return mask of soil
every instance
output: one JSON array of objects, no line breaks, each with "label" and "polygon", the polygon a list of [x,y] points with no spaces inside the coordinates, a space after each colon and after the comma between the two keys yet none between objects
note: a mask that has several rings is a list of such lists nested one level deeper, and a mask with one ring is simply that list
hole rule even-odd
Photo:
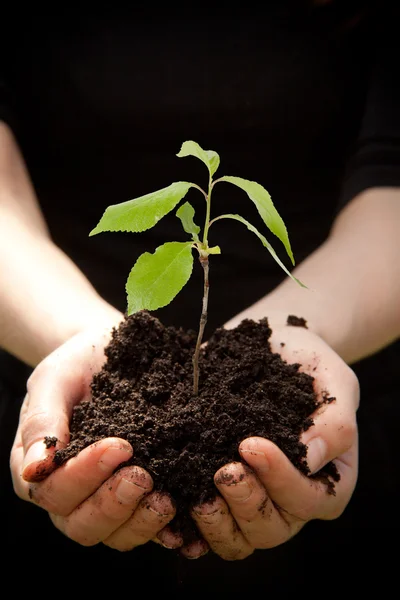
[{"label": "soil", "polygon": [[[319,404],[313,385],[313,377],[299,371],[300,364],[288,365],[279,355],[271,351],[269,340],[271,333],[267,318],[258,322],[245,320],[233,330],[217,329],[202,350],[200,362],[200,377],[199,394],[194,397],[192,359],[196,338],[195,332],[165,326],[145,310],[126,318],[114,332],[106,351],[107,361],[92,382],[92,399],[75,406],[70,427],[71,437],[69,445],[55,454],[55,461],[60,465],[85,447],[105,437],[115,436],[128,440],[134,449],[133,459],[125,464],[136,464],[146,469],[153,477],[155,489],[169,492],[175,501],[177,510],[176,516],[170,525],[183,534],[186,544],[198,536],[189,512],[192,505],[213,499],[217,492],[214,482],[215,472],[228,462],[241,460],[238,450],[239,443],[248,436],[262,436],[275,442],[302,473],[309,475],[306,459],[306,446],[299,441],[300,434],[313,424],[311,416]],[[316,476],[326,483],[328,493],[335,493],[335,482],[340,479],[334,463],[329,463]],[[306,327],[305,321],[289,315],[288,324]],[[335,400],[327,396],[324,402]]]}]

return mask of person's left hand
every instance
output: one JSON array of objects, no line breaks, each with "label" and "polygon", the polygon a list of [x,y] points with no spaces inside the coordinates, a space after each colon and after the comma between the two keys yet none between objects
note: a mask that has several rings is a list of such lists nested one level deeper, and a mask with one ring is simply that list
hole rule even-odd
[{"label": "person's left hand", "polygon": [[327,485],[323,481],[303,475],[274,443],[266,439],[255,437],[244,440],[239,447],[242,462],[225,465],[215,474],[215,484],[221,495],[211,502],[194,508],[192,515],[202,535],[213,551],[225,560],[234,560],[246,558],[256,549],[268,549],[282,544],[298,533],[307,522],[315,519],[330,520],[339,517],[350,500],[357,480],[358,464],[358,442],[356,412],[359,402],[359,385],[356,376],[349,366],[319,337],[306,328],[287,326],[274,331],[271,340],[272,351],[280,353],[283,359],[289,363],[301,363],[301,369],[315,378],[314,387],[321,400],[324,392],[336,398],[331,404],[323,403],[313,416],[314,424],[303,434],[301,441],[307,445],[307,461],[311,474],[315,474],[330,461],[334,461],[341,478],[335,484],[334,494],[328,493]]}]

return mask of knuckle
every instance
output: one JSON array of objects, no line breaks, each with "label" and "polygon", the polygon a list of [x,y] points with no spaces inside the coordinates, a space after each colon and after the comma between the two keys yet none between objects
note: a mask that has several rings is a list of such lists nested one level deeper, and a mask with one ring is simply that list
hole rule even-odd
[{"label": "knuckle", "polygon": [[340,436],[341,443],[343,448],[342,452],[350,449],[354,442],[357,436],[358,429],[357,424],[355,417],[353,418],[341,418],[337,425],[337,430]]}]

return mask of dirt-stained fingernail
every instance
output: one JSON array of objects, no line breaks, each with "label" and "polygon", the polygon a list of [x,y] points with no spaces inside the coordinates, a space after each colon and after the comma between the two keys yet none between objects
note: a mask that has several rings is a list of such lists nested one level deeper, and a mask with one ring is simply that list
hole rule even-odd
[{"label": "dirt-stained fingernail", "polygon": [[180,548],[183,544],[183,539],[181,534],[173,532],[168,528],[166,527],[158,533],[156,537],[162,545],[164,547],[171,550]]},{"label": "dirt-stained fingernail", "polygon": [[221,493],[230,499],[240,502],[244,502],[250,498],[252,491],[250,486],[247,481],[240,481],[238,482],[233,482],[229,484],[224,484],[220,486]]},{"label": "dirt-stained fingernail", "polygon": [[145,490],[133,482],[125,478],[122,478],[117,487],[115,491],[116,498],[123,504],[130,504],[136,500],[140,496],[140,492],[144,492]]},{"label": "dirt-stained fingernail", "polygon": [[168,495],[155,492],[147,498],[146,507],[150,510],[156,514],[161,517],[166,517],[171,516],[175,513],[175,509],[173,503]]},{"label": "dirt-stained fingernail", "polygon": [[195,560],[207,554],[209,550],[209,546],[205,540],[197,540],[191,544],[181,549],[181,553],[184,557],[190,560]]},{"label": "dirt-stained fingernail", "polygon": [[193,507],[193,511],[196,515],[201,516],[208,516],[213,515],[219,512],[220,510],[220,506],[218,506],[213,502],[207,502],[202,504]]},{"label": "dirt-stained fingernail", "polygon": [[241,456],[245,461],[251,465],[251,467],[260,473],[265,474],[269,469],[269,465],[267,457],[265,453],[262,449],[262,445],[260,440],[256,438],[249,438],[242,442],[239,447],[239,451]]},{"label": "dirt-stained fingernail", "polygon": [[102,454],[98,462],[99,469],[105,472],[109,472],[116,468],[120,464],[129,459],[132,455],[132,453],[128,447],[118,446],[111,446],[106,449]]}]

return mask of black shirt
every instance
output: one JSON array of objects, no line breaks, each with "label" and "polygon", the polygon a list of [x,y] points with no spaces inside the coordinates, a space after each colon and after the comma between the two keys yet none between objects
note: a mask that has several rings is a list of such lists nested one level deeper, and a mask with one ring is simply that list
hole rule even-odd
[{"label": "black shirt", "polygon": [[[347,3],[346,12],[342,3],[314,10],[294,9],[292,3],[271,3],[265,6],[215,11],[212,18],[204,8],[155,10],[139,6],[119,11],[101,10],[76,13],[63,10],[57,16],[33,14],[29,30],[11,23],[7,38],[3,38],[4,86],[7,90],[0,116],[13,123],[53,238],[82,269],[103,296],[123,310],[126,306],[124,282],[138,254],[168,240],[184,239],[175,215],[168,216],[153,231],[142,234],[103,234],[92,239],[87,236],[108,205],[124,201],[183,179],[205,185],[207,172],[195,159],[179,159],[175,156],[184,140],[192,138],[204,147],[216,150],[221,156],[220,172],[256,180],[267,188],[286,223],[298,263],[325,239],[337,207],[367,187],[400,183],[400,126],[397,63],[388,15],[374,11],[374,4]],[[219,243],[223,255],[211,261],[210,327],[219,324],[263,295],[280,281],[284,275],[254,237],[237,222],[213,228],[211,243]],[[260,227],[259,215],[244,195],[226,185],[215,190],[212,213],[238,212]],[[179,313],[182,326],[194,326],[198,313],[192,307],[201,278],[200,270],[171,307],[162,311],[160,317],[170,321]],[[194,191],[191,199],[199,216],[204,206]],[[287,263],[280,242],[267,237]]]}]

